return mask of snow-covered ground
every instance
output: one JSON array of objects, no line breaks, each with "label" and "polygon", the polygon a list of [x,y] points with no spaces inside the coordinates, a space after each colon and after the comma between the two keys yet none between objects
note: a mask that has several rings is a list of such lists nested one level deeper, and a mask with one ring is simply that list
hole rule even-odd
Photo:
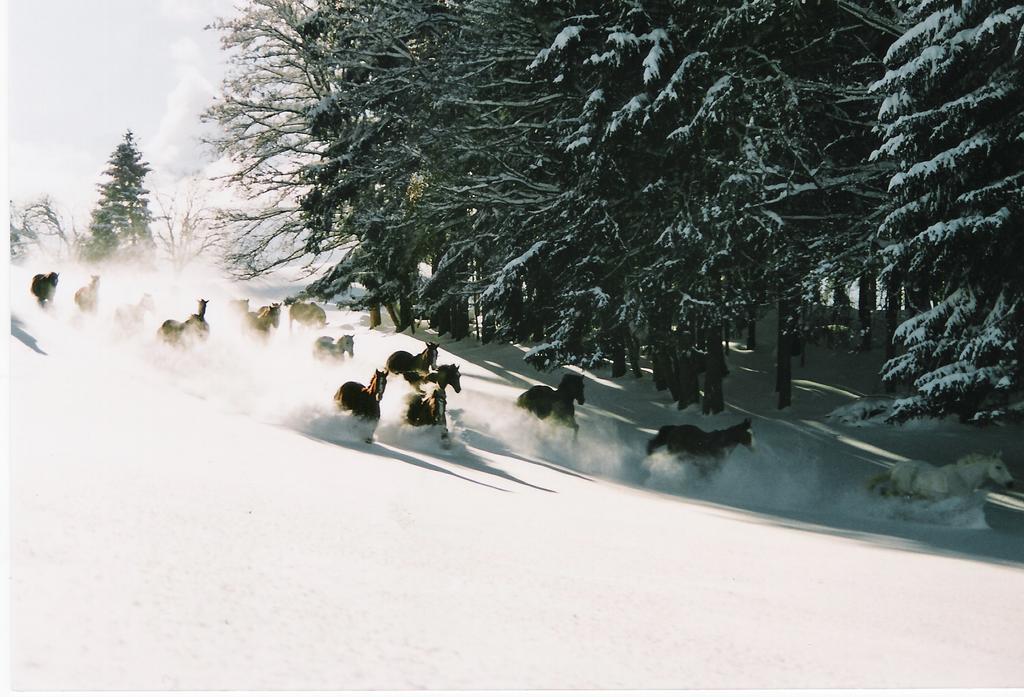
[{"label": "snow-covered ground", "polygon": [[[444,343],[439,362],[461,365],[463,392],[448,395],[454,447],[444,451],[435,434],[400,425],[406,385],[389,381],[375,444],[362,443],[360,429],[333,408],[332,395],[344,380],[366,381],[394,349],[419,350],[422,338],[369,330],[364,314],[328,308],[329,326],[322,332],[282,326],[266,344],[246,335],[227,312],[226,299],[249,296],[253,306],[280,299],[301,287],[284,276],[241,284],[203,273],[168,275],[103,272],[98,316],[80,316],[71,296],[89,278],[86,270],[64,265],[54,308],[40,311],[26,290],[37,265],[11,270],[11,554],[12,678],[16,689],[312,689],[938,687],[1024,686],[1024,636],[1019,609],[1024,570],[1024,516],[1019,498],[1004,496],[933,506],[872,498],[865,483],[886,464],[908,457],[947,463],[966,452],[1000,450],[1019,476],[1023,468],[1020,429],[972,429],[955,424],[860,425],[825,416],[873,388],[867,357],[810,352],[806,368],[796,367],[795,407],[781,414],[773,409],[771,349],[729,353],[728,413],[711,418],[677,411],[649,380],[589,374],[578,442],[532,421],[513,406],[515,396],[532,384],[558,382],[521,362],[526,347]],[[714,429],[752,415],[755,448],[735,450],[717,475],[701,481],[687,464],[644,452],[645,442],[660,424],[687,422]],[[210,340],[189,351],[160,345],[154,334],[162,319],[188,317],[200,296],[209,300]],[[151,292],[158,308],[138,334],[118,332],[111,321],[115,306],[136,301]],[[335,365],[315,361],[310,350],[316,335],[355,333],[355,358]]]}]

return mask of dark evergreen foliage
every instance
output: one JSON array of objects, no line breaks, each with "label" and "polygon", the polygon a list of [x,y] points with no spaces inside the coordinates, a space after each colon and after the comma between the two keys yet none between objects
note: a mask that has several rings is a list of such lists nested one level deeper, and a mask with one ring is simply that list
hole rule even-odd
[{"label": "dark evergreen foliage", "polygon": [[100,200],[93,211],[88,231],[90,236],[83,243],[83,256],[93,262],[115,258],[137,262],[151,261],[155,248],[149,225],[152,219],[148,204],[148,191],[144,186],[144,179],[150,170],[135,142],[133,134],[129,129],[109,160],[109,168],[103,173],[109,180],[99,186]]},{"label": "dark evergreen foliage", "polygon": [[[325,300],[358,282],[366,291],[362,307],[386,307],[400,330],[423,317],[438,331],[462,339],[474,325],[482,341],[530,341],[525,359],[541,367],[609,365],[615,377],[642,374],[641,359],[650,360],[655,384],[683,406],[700,401],[710,413],[724,408],[724,326],[751,326],[760,314],[779,312],[778,405],[789,404],[790,360],[820,335],[834,345],[886,346],[891,384],[914,382],[920,393],[900,403],[899,416],[956,410],[980,421],[1010,415],[1020,398],[1021,273],[1013,267],[1021,223],[1021,9],[1008,2],[955,3],[866,0],[811,2],[656,0],[477,0],[302,3],[297,0],[252,0],[237,19],[221,23],[227,46],[239,49],[222,104],[210,111],[229,132],[220,146],[241,164],[235,179],[278,201],[246,220],[238,258],[253,272],[302,257],[342,256],[307,291]],[[849,292],[860,289],[860,323],[851,322]],[[885,337],[873,319],[884,302]]]}]

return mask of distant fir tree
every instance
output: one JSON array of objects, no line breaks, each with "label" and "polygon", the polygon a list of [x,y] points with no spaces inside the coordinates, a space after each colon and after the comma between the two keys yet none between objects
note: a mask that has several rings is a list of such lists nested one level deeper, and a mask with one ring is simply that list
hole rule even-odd
[{"label": "distant fir tree", "polygon": [[89,238],[84,242],[83,256],[92,262],[116,258],[135,261],[146,261],[152,258],[155,248],[150,227],[152,216],[149,209],[148,190],[142,185],[146,175],[151,171],[148,163],[144,162],[130,130],[125,133],[123,141],[114,151],[104,174],[110,179],[98,187],[102,196],[92,214],[89,230]]},{"label": "distant fir tree", "polygon": [[879,228],[879,238],[885,242],[886,274],[900,274],[908,285],[913,314],[896,332],[906,351],[885,364],[885,379],[912,382],[917,393],[896,403],[893,416],[897,421],[922,415],[956,414],[963,420],[981,423],[1024,416],[1022,369],[1024,362],[1024,233],[1024,5],[1006,1],[919,2],[910,14],[913,26],[891,46],[886,57],[887,73],[873,86],[884,98],[879,115],[884,142],[873,157],[895,161],[900,169],[889,184],[894,206]]}]

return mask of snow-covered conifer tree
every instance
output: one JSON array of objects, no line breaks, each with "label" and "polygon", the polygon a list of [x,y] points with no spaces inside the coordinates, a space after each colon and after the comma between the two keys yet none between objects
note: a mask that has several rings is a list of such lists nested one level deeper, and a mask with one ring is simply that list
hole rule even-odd
[{"label": "snow-covered conifer tree", "polygon": [[924,292],[913,316],[899,327],[897,336],[907,351],[886,363],[885,379],[911,381],[917,393],[896,403],[894,418],[956,413],[961,419],[982,422],[1024,414],[1022,395],[1022,345],[1024,341],[1024,233],[1024,5],[1005,1],[919,2],[910,15],[912,27],[891,46],[886,57],[887,72],[873,87],[884,98],[879,115],[884,141],[873,157],[895,161],[900,169],[889,184],[894,206],[879,228],[889,273],[897,273]]},{"label": "snow-covered conifer tree", "polygon": [[150,169],[144,160],[129,129],[109,160],[109,167],[104,173],[109,179],[98,187],[101,195],[97,206],[93,211],[89,229],[89,237],[84,243],[84,255],[88,260],[99,261],[115,257],[136,261],[145,261],[151,259],[155,249],[151,231],[149,226],[152,218],[149,208],[148,192],[143,182]]}]

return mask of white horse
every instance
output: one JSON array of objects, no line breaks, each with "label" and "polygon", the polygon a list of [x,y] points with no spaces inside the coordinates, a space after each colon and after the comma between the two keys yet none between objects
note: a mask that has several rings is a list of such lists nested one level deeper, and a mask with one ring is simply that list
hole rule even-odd
[{"label": "white horse", "polygon": [[999,455],[986,455],[975,453],[962,457],[954,463],[939,467],[923,461],[911,460],[895,464],[891,469],[871,479],[869,487],[884,495],[906,496],[931,500],[940,500],[955,496],[960,497],[967,496],[988,482],[1009,488],[1014,487],[1014,480]]},{"label": "white horse", "polygon": [[314,343],[314,356],[321,359],[343,359],[345,355],[354,356],[354,335],[344,335],[339,337],[336,341],[328,336],[322,336],[316,339]]}]

